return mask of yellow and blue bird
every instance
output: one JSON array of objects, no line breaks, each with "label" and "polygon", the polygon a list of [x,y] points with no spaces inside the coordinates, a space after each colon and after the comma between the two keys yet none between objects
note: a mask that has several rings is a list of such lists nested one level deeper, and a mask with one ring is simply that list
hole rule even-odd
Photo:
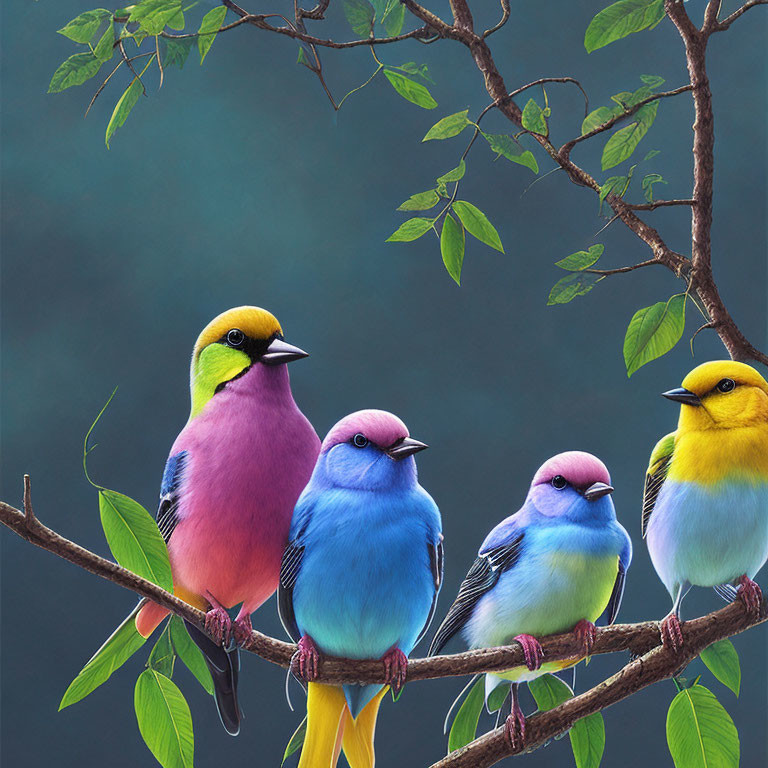
[{"label": "yellow and blue bird", "polygon": [[[525,746],[525,718],[518,702],[518,685],[546,673],[569,668],[589,654],[595,638],[595,622],[601,619],[610,625],[618,614],[633,550],[629,536],[617,519],[611,496],[613,489],[606,465],[589,453],[571,450],[548,459],[535,474],[522,509],[501,522],[487,535],[456,599],[430,645],[430,655],[437,654],[459,630],[471,649],[506,645],[516,641],[522,645],[527,665],[485,676],[486,696],[505,680],[511,681],[512,711],[505,724],[507,736],[514,749]],[[568,659],[546,662],[537,637],[573,630],[583,645],[583,654]]]},{"label": "yellow and blue bird", "polygon": [[642,529],[654,567],[673,600],[673,608],[662,622],[662,640],[676,649],[684,643],[679,620],[681,600],[692,586],[714,587],[727,601],[739,597],[751,612],[759,610],[762,598],[759,586],[752,580],[768,558],[768,383],[752,366],[735,361],[711,361],[698,366],[685,377],[681,387],[663,393],[664,397],[681,404],[677,430],[663,437],[653,449],[645,482],[642,516]]},{"label": "yellow and blue bird", "polygon": [[382,659],[388,683],[396,693],[405,681],[408,655],[429,627],[442,581],[443,551],[440,514],[436,504],[418,482],[414,454],[428,446],[412,438],[401,420],[386,411],[366,410],[350,414],[334,426],[325,439],[312,477],[297,503],[282,564],[278,594],[279,613],[288,634],[298,643],[299,676],[308,681],[307,728],[298,768],[334,768],[342,749],[351,768],[371,768],[374,764],[373,738],[379,706],[388,687],[376,684],[333,686],[315,682],[320,654],[353,659]]}]

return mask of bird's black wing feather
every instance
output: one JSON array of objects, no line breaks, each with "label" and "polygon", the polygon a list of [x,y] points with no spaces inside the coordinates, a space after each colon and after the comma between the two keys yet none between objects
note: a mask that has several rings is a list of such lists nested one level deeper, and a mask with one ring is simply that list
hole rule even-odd
[{"label": "bird's black wing feather", "polygon": [[428,549],[430,564],[434,585],[434,594],[428,617],[422,630],[417,640],[417,644],[424,638],[434,618],[436,610],[439,592],[442,585],[444,568],[444,554],[443,537],[440,533],[439,540],[435,543],[428,543]]},{"label": "bird's black wing feather", "polygon": [[650,464],[645,477],[642,510],[641,535],[645,538],[649,522],[661,489],[667,477],[671,462],[673,458],[675,433],[671,433],[658,442],[652,454]]},{"label": "bird's black wing feather", "polygon": [[614,585],[613,590],[606,608],[603,614],[607,625],[613,624],[618,613],[623,596],[626,578],[626,569],[620,560],[619,563],[617,576]]},{"label": "bird's black wing feather", "polygon": [[297,643],[301,635],[297,625],[293,608],[293,589],[300,570],[304,552],[304,546],[300,545],[297,540],[293,540],[287,545],[282,558],[278,591],[278,611],[283,626],[290,637]]},{"label": "bird's black wing feather", "polygon": [[458,595],[432,641],[428,655],[436,655],[445,645],[467,622],[480,598],[496,585],[502,573],[512,567],[519,557],[524,534],[521,533],[509,544],[491,549],[479,555],[470,569],[459,590]]},{"label": "bird's black wing feather", "polygon": [[160,501],[156,517],[156,521],[164,540],[168,543],[175,528],[179,521],[178,512],[179,493],[187,460],[187,451],[182,451],[169,457],[164,470],[160,494]]}]

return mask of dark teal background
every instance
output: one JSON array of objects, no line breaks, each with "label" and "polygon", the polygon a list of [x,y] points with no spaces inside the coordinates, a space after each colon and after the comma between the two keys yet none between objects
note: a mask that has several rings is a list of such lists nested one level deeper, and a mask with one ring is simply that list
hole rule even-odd
[{"label": "dark teal background", "polygon": [[[383,243],[404,218],[395,207],[455,165],[466,139],[420,144],[421,137],[438,118],[468,107],[476,115],[487,102],[482,80],[465,49],[451,41],[424,48],[414,42],[378,50],[385,63],[428,62],[439,107],[429,113],[403,101],[382,77],[348,101],[336,118],[316,79],[296,62],[296,43],[252,29],[238,29],[217,39],[203,69],[193,53],[183,72],[171,68],[159,94],[155,80],[107,151],[103,131],[126,78],[116,77],[83,121],[92,85],[46,96],[50,74],[75,46],[54,31],[90,5],[82,0],[3,3],[3,499],[20,505],[22,473],[31,473],[36,511],[45,524],[106,556],[95,496],[81,469],[81,439],[116,384],[120,392],[98,428],[89,467],[96,481],[135,497],[153,511],[167,450],[188,416],[188,358],[199,330],[219,311],[245,302],[269,307],[281,319],[287,338],[312,353],[290,369],[296,399],[322,436],[339,417],[362,406],[391,409],[433,448],[419,457],[420,479],[441,506],[446,538],[447,575],[438,613],[445,613],[487,529],[519,506],[535,468],[556,451],[579,448],[597,453],[612,469],[618,515],[635,540],[635,553],[620,621],[661,618],[671,602],[653,570],[639,531],[642,480],[650,448],[676,424],[677,409],[657,394],[678,384],[693,364],[725,354],[716,336],[700,334],[693,361],[687,339],[702,321],[691,315],[684,339],[673,352],[627,379],[620,348],[633,311],[670,296],[682,287],[664,268],[613,277],[567,306],[546,307],[549,288],[562,275],[552,262],[596,242],[605,243],[605,267],[648,259],[648,250],[617,222],[601,233],[595,197],[554,172],[523,194],[534,175],[476,146],[459,195],[483,208],[501,232],[506,255],[469,240],[461,290],[445,274],[434,237],[409,244]],[[133,715],[133,684],[147,654],[142,651],[91,697],[57,715],[58,702],[71,679],[134,603],[132,596],[2,531],[2,755],[8,768],[152,765]],[[713,261],[722,296],[748,338],[766,348],[765,11],[757,8],[711,42],[710,73],[715,100],[717,144]],[[509,89],[543,76],[573,75],[582,81],[596,107],[618,91],[635,89],[640,73],[663,75],[671,89],[687,82],[680,43],[671,23],[586,56],[582,33],[602,2],[514,3],[514,19],[491,43]],[[193,708],[198,767],[233,765],[276,766],[300,715],[286,709],[281,670],[249,655],[242,674],[243,731],[237,740],[224,735],[210,700],[183,669],[176,675]],[[420,768],[444,755],[443,716],[463,680],[410,684],[398,705],[384,705],[377,730],[378,766]],[[665,681],[608,710],[605,766],[671,765],[663,727],[675,686]],[[744,672],[739,700],[706,672],[701,680],[715,691],[740,728],[743,768],[762,765],[766,757],[766,635],[764,626],[735,639]],[[670,185],[656,189],[664,197],[690,196],[692,110],[688,95],[661,102],[656,123],[637,153],[659,148],[663,153],[637,171],[662,173]],[[328,83],[339,96],[373,71],[369,51],[323,52]],[[573,86],[551,86],[552,132],[562,142],[579,131],[583,102]],[[690,252],[688,210],[670,208],[645,215],[677,251]],[[626,663],[624,656],[597,657],[578,677],[583,691]],[[566,739],[523,759],[529,766],[570,765],[572,759]],[[713,592],[702,589],[685,600],[686,617],[721,606]],[[272,600],[253,617],[256,628],[282,637]],[[573,154],[599,177],[600,141]],[[338,40],[351,37],[336,8],[326,27]],[[492,113],[486,129],[507,132],[510,126]],[[690,0],[689,11],[699,14],[704,0]],[[543,172],[552,166],[538,153]]]}]

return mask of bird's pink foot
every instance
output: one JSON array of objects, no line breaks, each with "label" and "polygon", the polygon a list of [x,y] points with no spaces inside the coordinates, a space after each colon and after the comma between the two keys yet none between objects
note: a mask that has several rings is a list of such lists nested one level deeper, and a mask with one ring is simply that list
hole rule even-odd
[{"label": "bird's pink foot", "polygon": [[395,647],[386,653],[382,658],[385,669],[385,675],[387,682],[396,696],[405,682],[408,664],[407,656],[399,649]]},{"label": "bird's pink foot", "polygon": [[527,634],[522,634],[514,637],[514,640],[520,643],[523,649],[525,661],[526,665],[530,671],[535,671],[540,668],[543,660],[543,651],[539,642],[535,637]]},{"label": "bird's pink foot", "polygon": [[583,619],[576,624],[573,631],[579,641],[583,645],[584,652],[587,656],[591,653],[592,647],[596,638],[596,628],[593,622]]},{"label": "bird's pink foot", "polygon": [[675,613],[671,613],[662,620],[660,627],[661,638],[664,645],[669,646],[676,652],[682,648],[684,642],[681,627],[681,623],[678,617]]},{"label": "bird's pink foot", "polygon": [[292,669],[297,670],[300,678],[308,682],[311,682],[317,679],[319,668],[319,653],[312,639],[309,635],[304,635],[300,639],[297,645],[297,650],[292,660],[291,665]]},{"label": "bird's pink foot", "polygon": [[205,628],[208,633],[215,642],[220,645],[224,645],[228,643],[232,629],[232,622],[226,610],[220,605],[216,605],[207,612],[205,618]]},{"label": "bird's pink foot", "polygon": [[240,646],[245,646],[250,639],[253,631],[250,614],[248,614],[242,617],[238,617],[233,624],[233,632],[236,643]]},{"label": "bird's pink foot", "polygon": [[505,722],[505,734],[513,751],[518,752],[523,750],[525,743],[526,720],[524,715],[516,701],[513,705],[512,712],[507,718]]},{"label": "bird's pink foot", "polygon": [[737,591],[738,596],[744,604],[748,611],[752,613],[759,613],[762,602],[762,591],[758,584],[747,576],[743,575],[739,580],[740,585]]}]

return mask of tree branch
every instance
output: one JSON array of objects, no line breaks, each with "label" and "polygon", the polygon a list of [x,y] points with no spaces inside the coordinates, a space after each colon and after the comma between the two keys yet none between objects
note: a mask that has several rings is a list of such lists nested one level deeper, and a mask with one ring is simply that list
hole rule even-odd
[{"label": "tree branch", "polygon": [[737,19],[747,11],[759,5],[763,5],[768,4],[768,0],[751,0],[724,19],[716,24],[713,30],[714,32],[727,30],[736,19]]},{"label": "tree branch", "polygon": [[642,204],[627,204],[633,210],[645,210],[652,211],[659,207],[678,206],[691,206],[695,204],[695,200],[691,199],[674,199],[670,200],[657,200],[650,203]]}]

